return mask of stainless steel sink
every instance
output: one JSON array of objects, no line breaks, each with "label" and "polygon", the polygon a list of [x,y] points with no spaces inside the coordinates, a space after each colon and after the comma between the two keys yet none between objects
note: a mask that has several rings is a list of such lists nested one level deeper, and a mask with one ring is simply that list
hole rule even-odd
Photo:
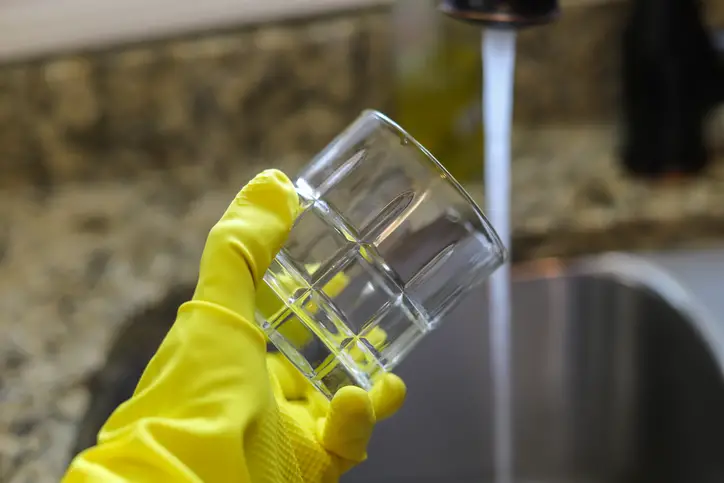
[{"label": "stainless steel sink", "polygon": [[[612,254],[569,264],[549,260],[516,269],[513,293],[513,391],[515,483],[724,483],[724,252],[690,254],[633,256]],[[439,329],[420,344],[397,371],[409,385],[408,400],[401,413],[377,428],[367,461],[342,479],[346,483],[459,483],[493,481],[491,382],[484,290],[479,298],[471,297]]]}]

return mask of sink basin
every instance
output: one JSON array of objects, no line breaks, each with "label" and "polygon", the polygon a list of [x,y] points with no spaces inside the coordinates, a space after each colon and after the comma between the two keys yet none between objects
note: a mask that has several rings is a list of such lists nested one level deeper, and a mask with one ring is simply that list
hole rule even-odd
[{"label": "sink basin", "polygon": [[[650,256],[609,255],[568,264],[546,261],[515,269],[513,291],[513,398],[515,483],[724,483],[724,301],[724,253],[700,253],[688,255]],[[345,483],[460,483],[493,481],[492,405],[485,290],[479,298],[469,297],[437,331],[422,341],[397,370],[409,386],[408,402],[396,417],[379,425],[369,450],[369,460],[341,479]]]},{"label": "sink basin", "polygon": [[[552,260],[515,268],[513,290],[513,394],[515,483],[723,483],[724,475],[724,252],[700,252],[691,254],[607,255],[568,263]],[[343,477],[342,483],[493,483],[492,398],[485,289],[468,299],[433,333],[426,337],[397,370],[409,387],[407,403],[396,417],[379,425],[369,449],[370,460]],[[103,369],[94,377],[92,400],[80,426],[72,455],[94,443],[97,431],[116,406],[131,395],[142,370],[167,331],[180,303],[189,298],[194,287],[182,287],[150,310],[137,315],[119,335]]]}]

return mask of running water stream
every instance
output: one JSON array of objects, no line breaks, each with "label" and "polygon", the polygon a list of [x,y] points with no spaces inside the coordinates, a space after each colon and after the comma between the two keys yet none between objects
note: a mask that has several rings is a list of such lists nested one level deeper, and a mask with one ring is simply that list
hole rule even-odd
[{"label": "running water stream", "polygon": [[[485,149],[485,196],[486,212],[505,246],[511,250],[511,214],[510,205],[511,147],[514,73],[516,46],[516,30],[487,28],[483,30],[481,46],[484,72],[483,81],[483,110]],[[491,276],[489,287],[490,352],[492,364],[494,427],[494,443],[495,483],[513,483],[513,446],[511,344],[511,288],[510,265],[506,264]]]}]

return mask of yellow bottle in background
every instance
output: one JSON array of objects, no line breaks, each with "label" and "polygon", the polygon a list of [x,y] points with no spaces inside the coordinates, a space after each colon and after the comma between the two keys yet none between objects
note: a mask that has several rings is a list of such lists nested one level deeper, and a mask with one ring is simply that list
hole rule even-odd
[{"label": "yellow bottle in background", "polygon": [[395,83],[394,87],[395,119],[438,158],[460,182],[481,181],[483,174],[482,153],[481,92],[480,34],[479,29],[451,20],[436,10],[437,3],[429,0],[398,0],[394,6],[393,15],[395,39]]}]

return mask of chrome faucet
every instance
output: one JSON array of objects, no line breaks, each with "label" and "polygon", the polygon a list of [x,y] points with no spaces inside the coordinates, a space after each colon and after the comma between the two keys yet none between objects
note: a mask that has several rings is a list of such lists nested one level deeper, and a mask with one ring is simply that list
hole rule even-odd
[{"label": "chrome faucet", "polygon": [[440,6],[440,10],[450,16],[468,22],[488,26],[495,26],[520,28],[548,23],[556,19],[561,14],[557,0],[444,0]]}]

